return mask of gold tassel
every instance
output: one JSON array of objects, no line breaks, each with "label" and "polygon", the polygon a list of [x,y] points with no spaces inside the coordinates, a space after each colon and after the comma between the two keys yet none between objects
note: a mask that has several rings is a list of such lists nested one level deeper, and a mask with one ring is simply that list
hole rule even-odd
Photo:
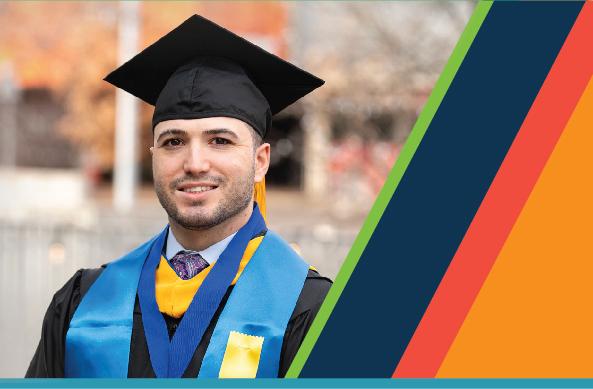
[{"label": "gold tassel", "polygon": [[259,207],[261,213],[265,221],[267,222],[266,211],[266,196],[265,181],[264,177],[261,182],[256,182],[254,185],[254,199],[257,203]]}]

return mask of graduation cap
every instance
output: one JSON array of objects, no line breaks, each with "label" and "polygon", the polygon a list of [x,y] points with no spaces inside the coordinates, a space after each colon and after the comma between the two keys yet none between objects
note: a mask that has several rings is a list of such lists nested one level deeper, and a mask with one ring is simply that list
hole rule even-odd
[{"label": "graduation cap", "polygon": [[106,81],[134,95],[155,107],[152,123],[153,129],[161,121],[175,119],[192,119],[219,116],[233,117],[248,123],[263,137],[270,128],[272,116],[315,89],[323,85],[324,81],[199,15],[194,15],[150,46],[105,77]]}]

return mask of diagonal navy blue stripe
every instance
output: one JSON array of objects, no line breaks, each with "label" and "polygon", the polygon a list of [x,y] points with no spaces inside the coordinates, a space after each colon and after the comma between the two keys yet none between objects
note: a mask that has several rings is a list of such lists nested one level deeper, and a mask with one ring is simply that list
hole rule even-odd
[{"label": "diagonal navy blue stripe", "polygon": [[554,61],[582,6],[583,2],[496,2],[492,7],[383,215],[358,264],[301,372],[300,377],[390,377],[401,357],[498,169]]}]

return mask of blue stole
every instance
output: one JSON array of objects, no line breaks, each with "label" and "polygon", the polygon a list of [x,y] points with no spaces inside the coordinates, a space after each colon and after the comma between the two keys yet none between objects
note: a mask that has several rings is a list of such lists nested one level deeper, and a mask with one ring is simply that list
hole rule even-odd
[{"label": "blue stole", "polygon": [[249,335],[260,336],[264,338],[257,374],[257,378],[278,378],[279,359],[286,327],[293,311],[307,275],[309,266],[302,260],[288,244],[272,231],[268,231],[260,245],[238,280],[216,325],[199,372],[199,377],[218,378],[230,331],[234,331]]},{"label": "blue stole", "polygon": [[[127,377],[135,298],[138,292],[151,362],[158,377],[180,377],[186,369],[205,330],[221,299],[234,276],[246,245],[262,226],[263,220],[256,205],[251,219],[235,236],[196,294],[170,343],[162,315],[157,308],[154,291],[155,258],[159,258],[166,236],[167,228],[156,237],[107,267],[87,292],[73,316],[66,338],[65,377]],[[269,231],[239,278],[218,320],[201,366],[199,377],[218,377],[220,372],[231,331],[264,338],[256,377],[277,377],[281,347],[285,330],[305,280],[309,266],[273,232]]]},{"label": "blue stole", "polygon": [[150,250],[159,239],[163,239],[167,228],[160,234],[120,259],[108,265],[89,289],[83,298],[73,316],[66,335],[65,348],[65,377],[122,378],[127,377],[130,345],[133,323],[133,314],[138,282],[143,264]]}]

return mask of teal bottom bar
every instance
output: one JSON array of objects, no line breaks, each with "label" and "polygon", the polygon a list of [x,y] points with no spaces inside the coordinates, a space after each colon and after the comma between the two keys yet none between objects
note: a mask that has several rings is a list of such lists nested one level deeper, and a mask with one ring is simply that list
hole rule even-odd
[{"label": "teal bottom bar", "polygon": [[0,379],[0,388],[123,388],[280,388],[307,388],[312,389],[337,388],[442,388],[593,388],[593,379],[259,379],[255,380],[243,379],[228,379],[224,380],[210,379],[170,379],[164,380],[142,379],[130,379],[126,380],[116,379]]}]

